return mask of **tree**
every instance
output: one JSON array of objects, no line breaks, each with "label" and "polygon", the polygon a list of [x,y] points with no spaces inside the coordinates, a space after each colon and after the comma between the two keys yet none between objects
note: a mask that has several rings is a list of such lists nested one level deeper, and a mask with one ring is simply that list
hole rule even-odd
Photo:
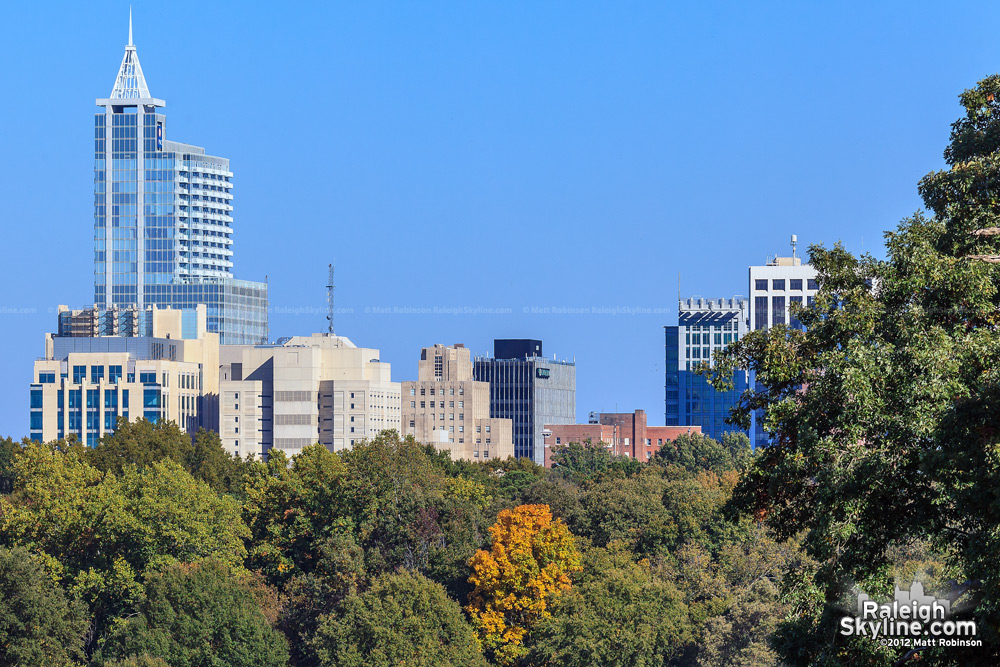
[{"label": "tree", "polygon": [[28,551],[22,548],[6,549],[0,547],[0,664],[28,667],[59,667],[72,665],[83,658],[83,638],[87,628],[85,609],[79,601],[70,598]]},{"label": "tree", "polygon": [[10,437],[0,439],[0,495],[9,493],[12,490],[14,481],[14,456],[18,448],[18,444]]},{"label": "tree", "polygon": [[696,433],[679,435],[673,442],[666,441],[652,459],[656,462],[681,466],[690,472],[711,471],[717,473],[740,469],[750,455],[749,439],[743,433],[725,433],[724,445],[706,435]]},{"label": "tree", "polygon": [[102,473],[82,459],[87,454],[76,447],[63,451],[49,445],[29,442],[15,457],[16,480],[12,494],[0,498],[0,543],[24,547],[40,554],[45,560],[90,607],[93,618],[93,638],[99,637],[113,617],[126,613],[142,594],[141,575],[151,565],[213,556],[239,569],[246,555],[244,541],[249,535],[234,498],[220,496],[168,459],[141,470],[129,465],[120,476]]},{"label": "tree", "polygon": [[326,616],[319,627],[314,643],[321,667],[394,667],[401,664],[410,667],[487,667],[473,632],[465,620],[458,604],[449,598],[444,588],[419,574],[403,571],[378,577],[364,594],[348,597],[339,613]]},{"label": "tree", "polygon": [[805,331],[779,326],[749,334],[720,357],[715,380],[721,387],[734,367],[751,368],[763,389],[745,393],[735,417],[745,426],[752,410],[763,409],[775,443],[760,456],[737,490],[738,507],[755,511],[785,537],[806,530],[805,547],[820,563],[810,584],[818,587],[819,607],[799,615],[811,618],[812,653],[801,660],[837,660],[836,635],[821,628],[835,618],[823,608],[837,601],[846,584],[853,581],[872,594],[888,593],[893,583],[892,547],[896,542],[924,538],[932,541],[964,578],[978,583],[979,600],[973,613],[988,647],[973,653],[951,652],[947,659],[992,663],[1000,662],[1000,569],[997,557],[1000,547],[1000,413],[995,409],[1000,399],[1000,266],[997,262],[1000,218],[1000,76],[993,75],[959,97],[966,114],[954,124],[945,157],[950,169],[928,174],[918,188],[934,218],[916,214],[887,235],[887,260],[853,256],[839,245],[829,250],[814,246],[809,252],[821,289],[812,308],[799,313]]},{"label": "tree", "polygon": [[570,443],[558,446],[553,450],[552,461],[553,475],[579,483],[589,480],[602,477],[621,478],[630,476],[638,472],[641,466],[639,462],[630,456],[615,456],[604,443],[594,443],[589,439],[582,443]]},{"label": "tree", "polygon": [[501,511],[495,524],[489,529],[492,539],[490,551],[478,550],[470,562],[473,572],[469,580],[475,587],[469,598],[468,610],[486,648],[500,664],[510,664],[525,654],[523,640],[529,629],[548,615],[551,596],[570,587],[572,574],[580,570],[580,557],[572,535],[561,520],[553,519],[550,509],[544,505],[524,505]]},{"label": "tree", "polygon": [[539,667],[588,667],[592,665],[610,667],[661,666],[678,657],[692,640],[692,629],[682,595],[671,582],[656,574],[647,561],[633,562],[629,551],[619,548],[608,550],[598,548],[588,552],[585,557],[586,565],[578,583],[574,588],[555,597],[551,616],[541,619],[529,635],[527,664]]},{"label": "tree", "polygon": [[171,421],[165,420],[154,423],[142,418],[133,421],[119,420],[114,432],[103,437],[98,445],[89,451],[88,462],[101,471],[119,474],[129,465],[146,468],[164,459],[169,459],[183,465],[191,458],[193,449],[191,437]]},{"label": "tree", "polygon": [[138,606],[138,614],[116,628],[95,657],[95,665],[107,665],[110,660],[136,658],[146,655],[162,658],[170,667],[284,667],[288,659],[287,643],[284,637],[270,625],[255,600],[251,586],[224,563],[212,559],[190,564],[174,564],[150,573],[145,582],[146,595]]}]

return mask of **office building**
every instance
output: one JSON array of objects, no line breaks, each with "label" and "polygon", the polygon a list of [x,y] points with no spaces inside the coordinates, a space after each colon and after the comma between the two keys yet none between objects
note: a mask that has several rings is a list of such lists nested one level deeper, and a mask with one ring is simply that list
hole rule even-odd
[{"label": "office building", "polygon": [[95,101],[101,110],[94,117],[94,242],[95,246],[94,302],[99,311],[133,307],[142,313],[149,305],[185,309],[206,304],[208,331],[219,333],[223,344],[253,344],[267,341],[267,285],[233,278],[233,176],[228,159],[208,155],[203,148],[167,139],[167,118],[162,112],[165,102],[151,95],[133,43],[130,17],[129,41],[110,95]]},{"label": "office building", "polygon": [[541,341],[530,339],[499,339],[494,341],[494,357],[476,357],[473,367],[474,380],[490,383],[490,417],[510,419],[513,425],[514,455],[519,458],[529,458],[539,465],[544,463],[544,445],[542,427],[547,424],[573,424],[576,420],[576,368],[573,362],[543,358]]},{"label": "office building", "polygon": [[45,335],[45,357],[35,362],[30,394],[30,437],[41,442],[73,436],[90,446],[96,446],[100,437],[114,430],[118,419],[171,420],[193,435],[199,428],[218,429],[219,336],[206,330],[206,308],[203,304],[191,312],[150,308],[151,336],[119,336]]},{"label": "office building", "polygon": [[[792,311],[795,304],[811,306],[818,290],[815,268],[802,262],[796,255],[797,238],[794,234],[791,238],[792,252],[791,257],[772,256],[767,258],[764,266],[749,266],[749,288],[750,298],[749,327],[751,331],[768,329],[774,325],[784,324],[796,329],[803,327]],[[764,446],[770,441],[763,427],[763,411],[755,411],[752,417],[750,439],[754,446]],[[755,378],[751,377],[750,383],[756,386]]]},{"label": "office building", "polygon": [[413,435],[416,440],[450,452],[453,459],[478,461],[514,456],[511,419],[490,417],[490,388],[489,383],[473,380],[473,364],[470,350],[460,343],[452,346],[437,345],[422,348],[418,368],[418,381],[402,381],[402,435]]},{"label": "office building", "polygon": [[604,444],[613,455],[632,457],[646,462],[666,443],[670,443],[682,434],[698,434],[702,432],[701,426],[648,426],[645,410],[636,410],[631,413],[607,413],[593,414],[588,424],[545,424],[543,430],[544,454],[544,467],[551,467],[554,448],[572,443]]},{"label": "office building", "polygon": [[278,448],[291,458],[308,445],[320,443],[332,451],[342,451],[385,430],[400,430],[400,384],[390,380],[390,364],[380,361],[380,350],[358,347],[346,337],[324,334],[284,338],[274,345],[244,346],[222,346],[220,356],[220,435],[225,449],[237,456],[266,457],[272,448]]},{"label": "office building", "polygon": [[665,395],[665,424],[673,426],[689,424],[699,426],[702,433],[720,441],[726,432],[741,431],[736,426],[725,424],[725,420],[748,386],[748,374],[742,370],[735,371],[732,390],[726,391],[715,390],[698,370],[702,363],[711,364],[715,355],[731,343],[738,341],[746,334],[748,323],[747,301],[739,296],[728,299],[687,299],[679,301],[678,326],[665,326],[665,364],[666,372]]}]

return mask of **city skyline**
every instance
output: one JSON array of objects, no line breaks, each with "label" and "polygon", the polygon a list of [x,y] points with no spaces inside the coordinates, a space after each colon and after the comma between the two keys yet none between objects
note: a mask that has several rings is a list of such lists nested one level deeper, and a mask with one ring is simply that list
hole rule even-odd
[{"label": "city skyline", "polygon": [[[769,182],[751,176],[747,185],[706,169],[711,164],[694,152],[634,149],[636,137],[617,127],[631,109],[659,149],[681,141],[652,110],[666,100],[654,84],[647,90],[616,66],[643,64],[642,49],[663,55],[654,30],[638,32],[638,46],[622,44],[624,17],[603,28],[599,9],[573,17],[585,29],[573,38],[546,32],[553,42],[583,57],[596,86],[572,78],[546,95],[539,86],[558,81],[536,74],[526,53],[504,66],[489,50],[512,41],[501,28],[517,25],[511,17],[479,35],[489,38],[478,54],[486,71],[509,74],[496,80],[497,90],[521,93],[519,102],[498,103],[491,134],[476,123],[492,98],[487,87],[466,86],[466,104],[449,125],[441,96],[455,102],[474,72],[473,65],[452,65],[448,77],[420,79],[419,62],[448,63],[433,42],[402,30],[407,9],[389,17],[360,10],[343,34],[370,67],[357,67],[346,52],[281,84],[290,86],[326,71],[340,92],[358,91],[372,122],[359,110],[321,128],[318,151],[301,123],[281,131],[248,101],[236,120],[222,99],[265,100],[251,79],[278,82],[278,65],[258,68],[260,55],[216,88],[204,87],[205,73],[183,58],[171,58],[171,28],[181,19],[136,6],[136,43],[143,47],[146,74],[161,83],[175,110],[170,118],[179,136],[190,136],[242,161],[234,188],[241,195],[238,275],[269,276],[272,293],[271,339],[325,330],[325,263],[338,260],[338,332],[383,352],[397,381],[416,376],[408,364],[420,346],[460,342],[485,355],[493,338],[534,337],[578,366],[577,422],[592,410],[639,407],[655,418],[663,412],[662,326],[675,323],[676,272],[681,271],[680,296],[722,296],[744,292],[746,267],[784,249],[788,234],[797,232],[803,244],[843,239],[853,251],[867,235],[869,250],[880,249],[879,233],[918,206],[913,181],[940,160],[939,127],[958,113],[953,99],[985,71],[926,70],[932,109],[896,111],[903,128],[883,128],[882,152],[862,170],[887,170],[881,159],[899,160],[893,173],[873,181],[882,188],[875,209],[821,199],[824,188],[807,187],[796,202],[752,203]],[[4,263],[8,286],[29,267],[45,266],[45,276],[7,294],[2,309],[6,333],[0,427],[12,436],[27,434],[25,384],[56,305],[86,306],[88,215],[87,131],[77,112],[107,86],[108,55],[119,58],[128,11],[103,10],[99,20],[66,7],[64,24],[43,19],[61,38],[43,55],[66,66],[53,69],[61,103],[37,112],[30,122],[49,128],[33,152],[18,151],[22,137],[7,137],[8,149],[25,156],[18,168],[2,167],[10,206],[12,247],[27,248]],[[270,10],[257,17],[234,17],[232,31],[219,34],[229,64],[249,55],[249,28],[276,19],[272,42],[279,65],[298,61],[287,51],[302,43],[318,49],[317,27]],[[423,230],[453,232],[449,255],[462,247],[469,259],[492,258],[485,271],[445,294],[435,287],[464,265],[458,261],[427,268],[435,245],[417,241]],[[659,160],[694,161],[698,196],[672,200],[681,192]],[[292,166],[329,151],[319,163],[331,171],[313,173],[334,192],[302,190]],[[751,202],[749,217],[768,224],[760,230],[732,211],[703,211],[708,194],[720,181],[731,190],[711,204]],[[644,359],[630,376],[600,352],[609,338]],[[850,182],[859,154],[844,151],[826,162],[841,188]],[[400,97],[417,81],[425,85],[409,113],[390,114],[378,101]],[[376,56],[388,37],[380,37],[369,52],[359,48],[363,35],[377,34],[386,21],[401,43]],[[400,63],[407,46],[417,46],[417,64],[404,75],[389,74],[378,56]],[[552,47],[532,54],[564,74],[583,75]],[[587,101],[569,131],[544,122],[568,111],[570,100]],[[470,20],[465,15],[432,34],[461,51],[472,43],[448,28]],[[605,36],[612,64],[600,65],[584,37]],[[371,141],[378,126],[396,140],[409,129],[412,141],[394,148]],[[461,142],[490,147],[486,154],[503,157],[502,168],[474,156]],[[22,186],[44,178],[60,186],[49,202],[40,189]],[[19,7],[9,23],[41,23],[43,16]],[[544,32],[553,28],[558,10],[535,10]],[[712,223],[729,233],[700,239],[692,229]],[[287,157],[276,177],[271,159],[279,137]],[[541,37],[526,30],[512,33],[522,44],[539,46]],[[865,210],[862,223],[836,220],[855,207]],[[21,110],[6,109],[5,124],[22,128]],[[617,108],[602,106],[613,91],[629,93]],[[723,165],[735,172],[750,156],[739,152]],[[435,6],[417,25],[432,28],[442,9]],[[758,101],[746,107],[759,122],[762,109],[781,110]],[[29,89],[33,100],[58,99],[45,88]],[[329,150],[334,146],[370,147],[373,152]],[[616,138],[632,150],[622,157],[611,143]],[[705,28],[696,11],[679,17]],[[915,147],[899,145],[911,132],[920,139]],[[321,91],[305,89],[306,99],[327,99]],[[528,112],[540,100],[550,116]],[[710,273],[703,267],[714,256],[723,259]],[[809,99],[819,100],[817,88],[801,87]],[[365,75],[380,82],[363,87],[357,77]],[[14,49],[24,37],[12,38],[3,49]],[[795,137],[795,124],[776,136]],[[411,171],[393,169],[394,156]],[[882,99],[864,99],[885,112]],[[249,132],[263,118],[265,132]],[[671,17],[646,8],[655,20]],[[73,29],[86,35],[84,50]],[[504,257],[518,258],[514,272]],[[801,214],[815,210],[816,223]],[[782,156],[764,152],[773,164]]]}]

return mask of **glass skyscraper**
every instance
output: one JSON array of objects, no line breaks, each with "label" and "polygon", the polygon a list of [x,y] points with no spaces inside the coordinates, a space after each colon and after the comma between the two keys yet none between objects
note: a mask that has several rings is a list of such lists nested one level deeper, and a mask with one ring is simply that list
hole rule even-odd
[{"label": "glass skyscraper", "polygon": [[747,372],[741,370],[735,373],[733,389],[725,392],[717,390],[696,370],[702,362],[711,364],[714,355],[747,333],[747,302],[739,297],[730,299],[690,299],[679,301],[678,326],[665,327],[665,359],[666,363],[665,412],[666,426],[695,425],[702,427],[702,433],[720,441],[724,433],[740,431],[738,427],[724,423],[730,412],[748,386]]},{"label": "glass skyscraper", "polygon": [[257,344],[267,342],[267,284],[233,278],[232,174],[228,159],[207,155],[203,148],[166,139],[165,102],[150,95],[133,43],[130,19],[129,40],[111,95],[95,101],[101,109],[95,116],[94,242],[95,246],[94,298],[97,308],[136,306],[141,310],[151,305],[187,309],[206,303],[208,331],[219,333],[222,344]]}]

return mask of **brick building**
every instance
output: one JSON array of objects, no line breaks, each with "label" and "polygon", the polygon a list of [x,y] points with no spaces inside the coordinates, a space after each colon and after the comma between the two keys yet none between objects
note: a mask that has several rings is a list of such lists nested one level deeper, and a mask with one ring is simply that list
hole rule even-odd
[{"label": "brick building", "polygon": [[551,467],[551,452],[554,447],[575,442],[582,443],[589,440],[593,443],[604,443],[614,454],[634,457],[641,461],[649,460],[656,451],[666,442],[671,442],[682,434],[703,432],[700,426],[647,426],[647,416],[644,410],[636,410],[632,413],[602,413],[592,417],[592,423],[584,424],[546,424],[543,429],[544,443],[544,467]]}]

